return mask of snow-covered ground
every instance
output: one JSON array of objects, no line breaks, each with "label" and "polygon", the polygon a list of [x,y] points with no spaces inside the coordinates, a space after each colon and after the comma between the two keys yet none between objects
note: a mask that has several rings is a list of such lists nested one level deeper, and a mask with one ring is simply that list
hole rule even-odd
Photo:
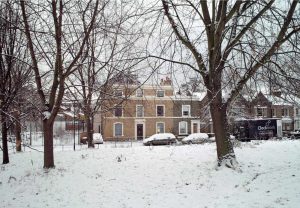
[{"label": "snow-covered ground", "polygon": [[286,208],[300,208],[300,140],[294,141],[270,141],[243,143],[241,147],[235,148],[241,171],[236,171],[226,168],[216,169],[216,155],[215,144],[175,146],[163,146],[145,147],[140,143],[116,145],[112,143],[107,143],[95,149],[82,148],[72,152],[72,148],[55,148],[55,169],[43,170],[43,153],[35,151],[28,151],[10,154],[10,165],[1,165],[0,176],[0,208],[31,207],[39,208],[44,207],[66,207],[79,208],[83,207],[118,208],[141,208],[145,207],[162,208],[179,208],[184,207],[193,208],[210,207],[263,208],[279,207]]}]

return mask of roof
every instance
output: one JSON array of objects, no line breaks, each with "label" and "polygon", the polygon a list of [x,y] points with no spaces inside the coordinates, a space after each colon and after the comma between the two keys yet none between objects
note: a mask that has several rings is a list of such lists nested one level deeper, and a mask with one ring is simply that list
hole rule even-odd
[{"label": "roof", "polygon": [[264,95],[267,99],[268,101],[272,103],[272,105],[291,106],[295,105],[299,106],[300,104],[300,100],[294,97],[290,97],[290,96],[285,98],[276,96],[274,95]]}]

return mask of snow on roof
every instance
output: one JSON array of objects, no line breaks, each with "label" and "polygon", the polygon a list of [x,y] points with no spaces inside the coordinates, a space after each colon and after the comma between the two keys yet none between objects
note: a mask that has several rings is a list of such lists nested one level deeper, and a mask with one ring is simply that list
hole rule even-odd
[{"label": "snow on roof", "polygon": [[73,117],[75,117],[73,112],[69,112],[65,111],[63,113],[68,116]]},{"label": "snow on roof", "polygon": [[194,97],[199,98],[197,99],[202,100],[206,95],[207,94],[206,91],[202,91],[204,92],[195,92],[191,95]]},{"label": "snow on roof", "polygon": [[176,94],[175,92],[174,97],[175,99],[184,100],[184,99],[195,100],[199,101],[204,100],[202,99],[206,96],[206,92],[193,92],[191,96],[184,94]]},{"label": "snow on roof", "polygon": [[272,102],[272,105],[282,105],[291,106],[295,103],[290,100],[275,96],[276,95],[264,95],[268,100],[268,101]]},{"label": "snow on roof", "polygon": [[282,122],[287,123],[291,123],[293,120],[291,118],[287,117],[282,117],[281,121],[282,119]]}]

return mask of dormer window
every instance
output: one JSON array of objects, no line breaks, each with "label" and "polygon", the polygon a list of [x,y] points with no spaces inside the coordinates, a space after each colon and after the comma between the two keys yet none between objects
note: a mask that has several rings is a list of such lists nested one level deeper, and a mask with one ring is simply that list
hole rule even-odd
[{"label": "dormer window", "polygon": [[139,88],[136,90],[136,97],[143,97],[143,89]]},{"label": "dormer window", "polygon": [[156,96],[159,97],[164,97],[165,95],[165,91],[163,90],[157,90],[156,92]]}]

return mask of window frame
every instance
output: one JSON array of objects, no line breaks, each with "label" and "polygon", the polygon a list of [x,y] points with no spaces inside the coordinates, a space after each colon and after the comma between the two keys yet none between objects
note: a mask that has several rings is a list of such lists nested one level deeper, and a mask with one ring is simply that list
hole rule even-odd
[{"label": "window frame", "polygon": [[[138,88],[136,91],[136,97],[143,97],[144,93],[144,90],[142,88]],[[141,92],[141,95],[138,93]]]},{"label": "window frame", "polygon": [[[156,105],[156,117],[165,117],[165,112],[166,114],[165,109],[165,105]],[[158,107],[163,107],[163,115],[158,115]]]},{"label": "window frame", "polygon": [[296,108],[295,111],[295,115],[296,117],[300,116],[300,108]]},{"label": "window frame", "polygon": [[[268,115],[264,115],[267,113],[267,107],[265,106],[255,106],[256,111],[255,114],[256,117],[265,117]],[[259,110],[261,110],[261,115],[258,114]]]},{"label": "window frame", "polygon": [[289,108],[283,107],[282,110],[282,117],[289,117]]},{"label": "window frame", "polygon": [[[114,108],[114,112],[113,113],[114,117],[123,117],[123,109],[122,105],[115,105]],[[121,109],[121,115],[119,116],[116,115],[116,111],[117,109]]]},{"label": "window frame", "polygon": [[[142,105],[136,105],[136,117],[139,118],[144,117],[144,106]],[[142,107],[142,116],[138,116],[138,107]]]},{"label": "window frame", "polygon": [[276,117],[276,109],[275,108],[271,108],[271,117]]},{"label": "window frame", "polygon": [[[182,117],[190,117],[191,115],[191,105],[184,105],[186,104],[182,105]],[[184,115],[184,107],[188,107],[188,115]]]},{"label": "window frame", "polygon": [[[165,90],[156,90],[156,97],[165,97]],[[163,93],[162,96],[159,96],[159,92],[162,92]]]},{"label": "window frame", "polygon": [[[180,121],[178,124],[179,131],[179,135],[187,135],[188,133],[188,122],[186,121]],[[185,124],[185,132],[181,132],[181,126],[179,125],[184,124]]]},{"label": "window frame", "polygon": [[[165,122],[156,122],[156,133],[165,133]],[[158,132],[158,124],[163,124],[163,132]]]},{"label": "window frame", "polygon": [[[123,133],[124,128],[123,127],[123,123],[121,122],[117,122],[113,124],[113,133],[114,137],[117,137],[124,136]],[[120,124],[122,128],[121,131],[121,135],[116,135],[116,125],[117,125]]]}]

